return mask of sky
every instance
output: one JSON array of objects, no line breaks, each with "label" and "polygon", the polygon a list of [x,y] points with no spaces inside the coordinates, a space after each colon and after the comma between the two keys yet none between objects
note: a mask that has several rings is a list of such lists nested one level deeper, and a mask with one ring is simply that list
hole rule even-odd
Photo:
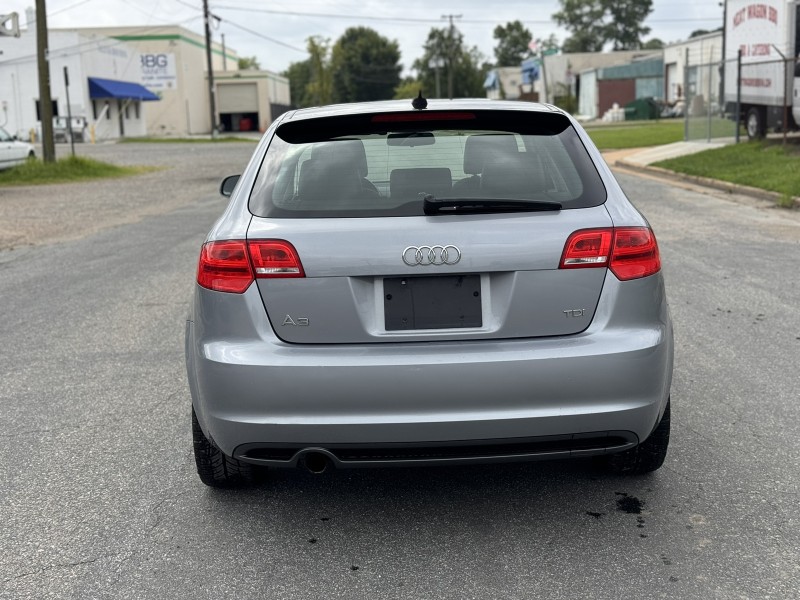
[{"label": "sky", "polygon": [[[222,19],[211,32],[217,42],[224,33],[226,45],[243,57],[255,56],[263,69],[281,73],[293,62],[306,59],[306,39],[316,34],[334,41],[349,27],[361,25],[371,27],[387,38],[399,41],[404,74],[410,74],[411,63],[422,54],[422,46],[430,29],[447,25],[446,15],[460,15],[453,22],[462,31],[467,46],[477,46],[490,62],[496,43],[492,35],[495,26],[515,20],[521,20],[536,38],[546,38],[554,33],[561,42],[569,35],[553,22],[551,17],[560,7],[558,0],[440,0],[281,0],[269,2],[261,0],[209,0],[211,12]],[[150,26],[178,24],[198,33],[203,33],[202,0],[46,0],[49,28],[65,28],[103,26]],[[717,0],[653,0],[654,10],[645,22],[652,30],[645,40],[656,37],[665,42],[685,40],[696,29],[714,29],[722,25],[722,8]],[[1,13],[18,12],[23,23],[26,8],[34,5],[34,0],[2,0]]]}]

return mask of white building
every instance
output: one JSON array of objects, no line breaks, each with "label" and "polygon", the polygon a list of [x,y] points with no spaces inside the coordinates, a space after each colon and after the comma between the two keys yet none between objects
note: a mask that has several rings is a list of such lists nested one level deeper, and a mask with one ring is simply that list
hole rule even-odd
[{"label": "white building", "polygon": [[715,98],[718,93],[719,79],[719,66],[722,56],[722,31],[695,37],[685,41],[667,45],[664,49],[664,97],[669,104],[684,99],[687,91],[683,87],[689,85],[689,96],[708,95]]},{"label": "white building", "polygon": [[515,100],[520,98],[523,93],[523,72],[520,66],[512,67],[497,67],[490,70],[484,83],[487,98],[492,99],[500,99]]},{"label": "white building", "polygon": [[[211,133],[211,119],[204,37],[177,26],[122,27],[49,30],[49,59],[54,115],[64,122],[67,110],[63,68],[69,69],[69,103],[73,118],[84,119],[87,124],[86,140],[92,132],[96,139],[145,136],[181,136]],[[215,71],[216,121],[224,131],[264,131],[277,116],[290,108],[289,82],[285,77],[266,71],[239,70],[237,53],[215,41],[212,45],[212,67]],[[0,35],[0,124],[23,139],[29,139],[32,131],[39,135],[37,100],[39,95],[35,27],[31,25],[18,38]],[[32,9],[25,20],[35,23]]]},{"label": "white building", "polygon": [[581,79],[582,73],[590,70],[627,64],[637,60],[660,56],[661,51],[638,50],[630,51],[570,53],[548,55],[544,57],[542,72],[544,76],[539,78],[534,85],[534,90],[543,102],[553,102],[557,97],[568,95],[580,97]]},{"label": "white building", "polygon": [[[73,118],[83,118],[97,139],[110,139],[126,136],[143,136],[147,131],[142,106],[143,102],[159,100],[157,96],[142,86],[139,52],[122,42],[102,36],[74,31],[51,30],[48,36],[51,94],[54,116],[64,117],[68,114],[67,99],[69,94],[69,108]],[[40,136],[41,128],[38,103],[39,93],[35,27],[31,26],[21,31],[20,37],[0,36],[0,124],[21,139],[29,139],[33,135]],[[68,91],[65,81],[65,67],[68,73],[69,83]],[[27,22],[33,22],[35,16],[29,11]],[[86,131],[85,138],[90,137],[91,131]]]},{"label": "white building", "polygon": [[[106,36],[135,49],[141,56],[140,70],[146,86],[158,94],[162,101],[144,106],[148,136],[181,136],[211,133],[211,122],[205,44],[205,37],[177,25],[143,27],[138,26],[80,29],[79,32]],[[264,131],[277,116],[289,108],[289,82],[285,77],[266,71],[239,70],[237,52],[212,40],[211,49],[215,83],[216,121],[225,131]]]}]

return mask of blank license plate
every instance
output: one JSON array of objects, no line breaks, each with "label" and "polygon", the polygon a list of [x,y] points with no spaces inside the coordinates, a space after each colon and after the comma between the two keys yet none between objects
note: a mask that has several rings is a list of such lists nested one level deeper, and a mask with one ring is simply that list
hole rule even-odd
[{"label": "blank license plate", "polygon": [[384,295],[385,327],[387,331],[426,329],[469,328],[482,326],[480,275],[456,275],[454,276],[400,277],[384,279]]}]

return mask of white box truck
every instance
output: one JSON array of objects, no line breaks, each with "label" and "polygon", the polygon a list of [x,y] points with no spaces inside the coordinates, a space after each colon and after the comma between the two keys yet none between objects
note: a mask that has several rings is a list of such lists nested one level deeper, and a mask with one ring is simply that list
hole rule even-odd
[{"label": "white box truck", "polygon": [[800,130],[800,9],[800,0],[727,0],[724,37],[725,53],[724,95],[725,113],[734,118],[736,113],[738,72],[737,55],[741,51],[740,119],[744,124],[749,138],[763,137],[768,130],[782,131],[786,121],[789,130]]}]

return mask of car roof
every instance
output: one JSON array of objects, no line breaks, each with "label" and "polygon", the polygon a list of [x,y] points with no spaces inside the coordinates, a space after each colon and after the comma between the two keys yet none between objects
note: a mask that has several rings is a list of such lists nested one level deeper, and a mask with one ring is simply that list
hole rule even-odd
[{"label": "car roof", "polygon": [[[286,115],[283,122],[317,118],[344,116],[361,114],[410,112],[417,110],[412,107],[412,99],[407,99],[330,105],[324,106],[300,109]],[[565,114],[562,110],[552,105],[532,102],[492,100],[484,98],[472,99],[429,99],[426,110],[487,110],[510,111],[526,111]]]}]

